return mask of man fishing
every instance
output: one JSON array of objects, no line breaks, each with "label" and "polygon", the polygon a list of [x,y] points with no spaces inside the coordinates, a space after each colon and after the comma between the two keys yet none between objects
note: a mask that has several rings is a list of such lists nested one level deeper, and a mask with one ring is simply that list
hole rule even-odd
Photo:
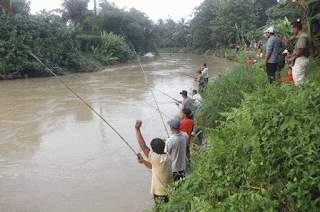
[{"label": "man fishing", "polygon": [[204,76],[201,71],[200,69],[197,74],[198,74],[198,77],[195,78],[195,81],[199,82],[199,91],[201,94],[205,86],[205,80]]},{"label": "man fishing", "polygon": [[205,62],[203,65],[203,72],[204,78],[206,83],[208,83],[209,77],[209,71]]},{"label": "man fishing", "polygon": [[198,90],[193,90],[193,95],[192,99],[193,103],[192,105],[192,109],[195,110],[199,107],[200,107],[203,101],[202,97],[201,96],[197,91]]},{"label": "man fishing", "polygon": [[152,150],[150,151],[143,138],[140,129],[143,122],[138,120],[136,122],[135,128],[138,142],[142,150],[146,156],[149,160],[148,162],[141,157],[138,158],[138,162],[145,165],[152,170],[152,176],[151,189],[150,193],[154,195],[154,200],[160,199],[167,204],[168,200],[168,197],[165,192],[164,189],[173,183],[173,178],[172,167],[173,165],[171,156],[167,153],[164,152],[165,146],[165,141],[159,138],[154,138],[150,143]]},{"label": "man fishing", "polygon": [[188,91],[184,90],[183,91],[179,93],[182,95],[183,99],[183,101],[178,101],[178,103],[182,104],[181,107],[181,112],[184,108],[188,108],[191,109],[192,105],[192,100],[189,96],[188,98],[187,92]]},{"label": "man fishing", "polygon": [[174,181],[176,181],[184,177],[184,176],[186,169],[186,151],[187,145],[189,138],[187,133],[183,132],[180,131],[180,122],[178,119],[174,118],[167,122],[170,127],[172,134],[168,139],[166,142],[165,148],[165,152],[169,153],[172,159],[172,169]]}]

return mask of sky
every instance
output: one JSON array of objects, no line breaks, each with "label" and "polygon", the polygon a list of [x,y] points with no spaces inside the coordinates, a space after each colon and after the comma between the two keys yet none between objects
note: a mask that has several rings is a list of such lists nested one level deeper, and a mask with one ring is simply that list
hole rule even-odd
[{"label": "sky", "polygon": [[[195,7],[199,6],[204,0],[110,0],[107,2],[113,2],[120,8],[126,7],[129,9],[134,8],[142,12],[147,14],[150,19],[156,22],[159,18],[166,19],[170,16],[176,22],[183,18],[187,19],[191,19],[190,15]],[[62,0],[52,0],[48,1],[38,0],[29,0],[31,3],[30,8],[31,6],[31,13],[35,14],[45,8],[48,11],[54,9],[61,8]],[[93,0],[90,0],[89,5],[89,9],[93,10]],[[97,0],[98,4],[99,0]]]}]

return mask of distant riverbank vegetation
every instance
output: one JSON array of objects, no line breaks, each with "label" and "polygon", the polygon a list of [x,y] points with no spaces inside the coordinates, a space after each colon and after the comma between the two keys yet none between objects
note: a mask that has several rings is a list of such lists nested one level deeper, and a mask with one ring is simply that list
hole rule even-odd
[{"label": "distant riverbank vegetation", "polygon": [[[140,55],[150,52],[157,54],[162,51],[204,54],[210,49],[216,52],[224,48],[230,48],[234,50],[237,47],[252,46],[262,39],[264,26],[269,25],[275,20],[282,20],[286,17],[290,20],[298,17],[303,21],[305,29],[312,35],[314,43],[313,55],[319,55],[319,2],[314,0],[280,1],[279,3],[275,0],[205,0],[195,9],[190,20],[182,19],[176,22],[169,17],[164,19],[159,19],[156,23],[148,18],[146,14],[134,8],[129,9],[117,7],[115,3],[104,0],[94,0],[94,10],[88,10],[89,0],[63,0],[61,7],[50,11],[43,10],[35,15],[30,14],[30,2],[26,0],[2,0],[0,6],[0,79],[49,76],[50,74],[27,53],[32,52],[57,74],[65,74],[77,71],[90,71],[97,70],[101,66],[122,62],[136,58],[134,50]],[[283,34],[280,29],[280,35],[285,37],[288,41],[292,39],[292,34]],[[218,55],[223,56],[223,51]],[[231,59],[232,54],[227,55]]]}]

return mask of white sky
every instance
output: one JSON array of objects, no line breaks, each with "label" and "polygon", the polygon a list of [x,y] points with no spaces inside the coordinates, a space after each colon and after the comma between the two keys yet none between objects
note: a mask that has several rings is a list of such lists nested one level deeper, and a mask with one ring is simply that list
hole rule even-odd
[{"label": "white sky", "polygon": [[[177,22],[182,18],[190,19],[190,15],[195,7],[199,6],[204,0],[110,0],[107,2],[115,2],[116,6],[120,8],[126,7],[129,9],[133,7],[142,12],[147,14],[150,19],[156,22],[159,18],[165,19],[170,16],[173,20]],[[31,13],[34,14],[44,9],[48,10],[56,9],[61,7],[62,0],[51,0],[47,1],[39,0],[30,0],[31,4]],[[89,9],[93,9],[93,0],[90,0],[89,5]],[[97,0],[98,5],[99,0]]]}]

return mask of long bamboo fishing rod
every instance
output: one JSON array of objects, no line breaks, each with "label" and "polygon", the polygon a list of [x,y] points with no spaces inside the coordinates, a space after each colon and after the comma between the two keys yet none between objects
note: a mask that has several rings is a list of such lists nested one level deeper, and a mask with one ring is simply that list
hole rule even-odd
[{"label": "long bamboo fishing rod", "polygon": [[149,84],[147,83],[145,83],[146,85],[153,89],[158,91],[172,99],[176,101],[176,102],[180,102],[178,100],[174,98],[163,92],[162,91],[155,88]]},{"label": "long bamboo fishing rod", "polygon": [[[164,121],[163,117],[161,113],[157,102],[154,94],[151,88],[150,89],[151,93],[155,102],[157,109],[159,112],[159,114],[163,123],[165,129],[168,137],[169,137],[169,133],[166,127],[166,125]],[[132,48],[135,53],[137,59],[140,65],[142,71],[144,75],[146,84],[149,84],[148,81],[146,74],[141,63],[140,58],[139,58],[135,49],[130,41],[131,40],[128,40]]]},{"label": "long bamboo fishing rod", "polygon": [[192,78],[196,78],[188,74],[178,71],[176,72],[187,76],[188,76]]},{"label": "long bamboo fishing rod", "polygon": [[[168,118],[171,119],[170,117],[165,114],[161,111],[158,111]],[[156,107],[147,102],[146,103],[157,110],[158,110]]]},{"label": "long bamboo fishing rod", "polygon": [[[52,71],[41,62],[33,53],[29,52],[29,54],[37,60],[40,64],[44,66],[46,70],[47,70],[57,78],[61,82],[77,97],[86,105],[99,117],[117,134],[125,143],[132,151],[137,157],[141,157],[140,156],[129,144],[109,123],[95,110],[84,100],[69,87],[65,82]],[[146,167],[150,173],[151,173],[150,169],[147,167]]]}]

